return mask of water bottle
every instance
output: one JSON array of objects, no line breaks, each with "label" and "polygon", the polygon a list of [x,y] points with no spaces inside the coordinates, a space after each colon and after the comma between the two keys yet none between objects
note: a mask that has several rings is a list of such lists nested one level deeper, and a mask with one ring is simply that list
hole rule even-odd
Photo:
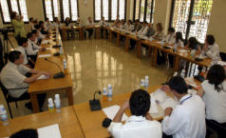
[{"label": "water bottle", "polygon": [[0,107],[0,113],[1,121],[3,122],[3,126],[4,124],[5,126],[9,124],[8,119],[8,117],[6,109],[5,110],[4,105],[1,104]]},{"label": "water bottle", "polygon": [[62,54],[63,56],[63,49],[61,44],[59,52],[61,56]]},{"label": "water bottle", "polygon": [[56,111],[59,112],[61,111],[61,104],[60,95],[59,94],[55,94],[55,102],[54,100],[55,103]]},{"label": "water bottle", "polygon": [[110,84],[108,84],[108,101],[112,101],[112,85]]},{"label": "water bottle", "polygon": [[145,89],[147,90],[149,86],[149,76],[145,76],[144,85]]},{"label": "water bottle", "polygon": [[103,98],[102,96],[103,101],[107,101],[108,99],[108,97],[107,88],[103,88]]},{"label": "water bottle", "polygon": [[64,70],[68,69],[67,68],[67,63],[66,59],[63,59],[63,62]]},{"label": "water bottle", "polygon": [[48,98],[48,108],[50,112],[53,112],[54,110],[54,106],[53,99],[52,98]]},{"label": "water bottle", "polygon": [[140,85],[140,89],[145,89],[145,84],[144,79],[141,79]]}]

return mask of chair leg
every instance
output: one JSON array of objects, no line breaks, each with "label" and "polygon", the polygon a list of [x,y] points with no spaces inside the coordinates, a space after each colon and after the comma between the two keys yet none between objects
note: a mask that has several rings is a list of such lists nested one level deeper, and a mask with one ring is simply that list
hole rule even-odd
[{"label": "chair leg", "polygon": [[18,104],[19,103],[15,102],[16,108],[18,108]]},{"label": "chair leg", "polygon": [[9,112],[11,118],[13,118],[12,112],[11,109],[10,105],[7,101],[7,104]]}]

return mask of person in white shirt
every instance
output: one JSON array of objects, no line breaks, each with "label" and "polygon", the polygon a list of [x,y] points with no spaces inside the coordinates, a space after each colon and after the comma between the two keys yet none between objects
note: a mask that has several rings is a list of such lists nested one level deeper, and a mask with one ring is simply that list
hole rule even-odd
[{"label": "person in white shirt", "polygon": [[26,49],[28,45],[28,41],[27,38],[23,38],[23,37],[19,39],[18,44],[19,46],[14,50],[21,52],[22,56],[23,54],[24,61],[23,59],[23,64],[29,67],[33,67],[35,65],[31,63],[28,58],[27,55]]},{"label": "person in white shirt", "polygon": [[32,17],[30,18],[29,19],[29,32],[32,32],[30,31],[35,30],[34,18]]},{"label": "person in white shirt", "polygon": [[172,44],[175,42],[175,29],[171,27],[171,28],[168,29],[168,36],[167,34],[165,41],[167,42],[165,43]]},{"label": "person in white shirt", "polygon": [[[211,66],[207,74],[207,80],[206,80],[201,84],[202,88],[199,91],[199,95],[202,96],[206,106],[206,112],[207,126],[216,130],[213,124],[218,124],[218,126],[222,126],[222,127],[226,128],[226,101],[225,103],[226,95],[226,85],[225,76],[226,78],[225,72],[226,74],[224,67],[220,65],[216,64],[212,66]],[[218,137],[220,138],[224,138],[222,137],[226,136],[226,132],[219,129],[218,132]]]},{"label": "person in white shirt", "polygon": [[[86,31],[85,35],[86,34],[88,33],[88,37],[90,40],[92,36],[94,31],[93,28],[87,28]],[[88,17],[86,25],[88,27],[92,27],[94,25],[93,21],[91,17]]]},{"label": "person in white shirt", "polygon": [[[101,38],[103,38],[104,34],[105,33],[107,37],[108,36],[107,32],[108,34],[107,29],[106,31],[103,27],[107,25],[107,22],[105,22],[105,18],[103,17],[101,17],[101,19],[98,24],[99,25],[101,26],[101,30],[100,28],[101,34]],[[105,31],[105,32],[104,32],[104,31]]]},{"label": "person in white shirt", "polygon": [[207,35],[206,37],[205,44],[203,50],[203,51],[207,57],[208,57],[214,60],[219,60],[221,59],[220,56],[219,46],[218,45],[215,41],[215,39],[213,35]]},{"label": "person in white shirt", "polygon": [[53,23],[52,24],[52,28],[55,29],[60,29],[60,22],[58,18],[56,17],[55,16]]},{"label": "person in white shirt", "polygon": [[41,41],[46,38],[46,35],[41,32],[41,28],[42,29],[40,25],[36,25],[35,27],[38,35],[37,39],[38,37],[38,41]]},{"label": "person in white shirt", "polygon": [[182,47],[183,49],[184,45],[184,42],[183,37],[181,32],[176,32],[175,38],[174,47],[176,50],[178,47]]},{"label": "person in white shirt", "polygon": [[177,76],[172,78],[171,78],[169,82],[167,83],[169,87],[169,89],[179,102],[179,104],[173,109],[169,107],[165,109],[165,116],[162,122],[162,126],[163,132],[167,135],[171,135],[175,138],[205,138],[206,133],[205,114],[205,105],[200,96],[196,95],[188,94],[187,91],[188,90],[187,85],[185,81],[182,77]]},{"label": "person in white shirt", "polygon": [[[114,138],[161,138],[162,136],[161,124],[157,121],[152,120],[152,119],[149,113],[150,105],[150,96],[146,91],[139,89],[141,90],[137,90],[132,93],[130,99],[123,104],[114,118],[110,125],[108,129],[111,134]],[[124,124],[121,122],[123,114],[129,107],[131,114],[132,114]]]},{"label": "person in white shirt", "polygon": [[46,18],[44,24],[44,26],[46,29],[48,31],[52,29],[51,26],[52,28],[52,24],[49,20],[49,18]]},{"label": "person in white shirt", "polygon": [[156,26],[156,31],[153,37],[154,39],[158,40],[162,40],[164,36],[163,32],[163,28],[161,23],[157,23]]},{"label": "person in white shirt", "polygon": [[[25,66],[24,65],[24,56],[21,52],[17,51],[14,51],[10,52],[8,57],[9,61],[8,62],[3,68],[1,72],[0,77],[1,82],[5,88],[9,91],[9,94],[11,97],[23,99],[30,99],[30,97],[28,93],[27,92],[30,82],[31,83],[37,80],[41,75],[45,75],[48,77],[50,77],[49,73],[37,71],[38,70],[31,69]],[[39,96],[38,94],[38,99],[40,108],[41,108],[44,102],[46,94],[40,94]],[[28,73],[33,74],[31,77],[27,77],[26,74]],[[29,109],[31,109],[31,103],[27,104],[26,104]]]},{"label": "person in white shirt", "polygon": [[142,27],[137,33],[138,36],[145,36],[148,31],[148,27],[149,29],[148,24],[145,20],[145,22],[143,22]]},{"label": "person in white shirt", "polygon": [[74,39],[75,37],[75,33],[73,28],[74,24],[72,23],[70,18],[68,16],[65,20],[64,24],[67,29],[67,39],[69,40],[70,39]]}]

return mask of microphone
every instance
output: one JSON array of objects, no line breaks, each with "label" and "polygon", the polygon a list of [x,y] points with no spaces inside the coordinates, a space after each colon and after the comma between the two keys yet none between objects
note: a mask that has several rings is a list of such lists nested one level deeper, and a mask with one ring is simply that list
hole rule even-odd
[{"label": "microphone", "polygon": [[55,79],[64,78],[65,76],[64,72],[62,71],[60,66],[55,62],[52,61],[47,58],[45,58],[46,61],[56,65],[60,71],[60,72],[57,73],[53,75],[54,80]]},{"label": "microphone", "polygon": [[90,102],[89,103],[91,111],[94,111],[101,110],[101,105],[99,99],[96,99],[96,94],[97,94],[101,95],[101,91],[95,91],[93,97],[93,99],[88,101]]}]

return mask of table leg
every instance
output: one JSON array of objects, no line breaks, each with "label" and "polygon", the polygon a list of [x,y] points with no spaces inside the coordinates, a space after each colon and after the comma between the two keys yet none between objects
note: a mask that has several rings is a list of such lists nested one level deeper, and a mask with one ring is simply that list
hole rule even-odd
[{"label": "table leg", "polygon": [[112,41],[112,32],[113,31],[109,30],[109,41]]},{"label": "table leg", "polygon": [[141,55],[141,41],[137,41],[137,57],[139,57],[140,59]]},{"label": "table leg", "polygon": [[157,64],[157,60],[158,50],[157,48],[153,47],[153,52],[152,56],[153,54],[152,60],[153,58],[152,65],[153,66],[155,66]]},{"label": "table leg", "polygon": [[126,35],[125,46],[125,50],[128,51],[129,49],[130,42],[130,38],[127,36]]},{"label": "table leg", "polygon": [[72,87],[68,88],[67,91],[68,101],[69,105],[73,105],[73,92]]},{"label": "table leg", "polygon": [[40,111],[37,97],[37,94],[30,94],[30,98],[32,105],[34,114],[35,113],[36,113]]},{"label": "table leg", "polygon": [[177,72],[179,68],[179,64],[180,58],[178,56],[174,56],[174,72]]},{"label": "table leg", "polygon": [[84,39],[84,35],[83,30],[81,27],[79,30],[79,36],[80,40],[83,40]]},{"label": "table leg", "polygon": [[117,31],[117,42],[116,42],[119,47],[120,45],[120,35]]}]

